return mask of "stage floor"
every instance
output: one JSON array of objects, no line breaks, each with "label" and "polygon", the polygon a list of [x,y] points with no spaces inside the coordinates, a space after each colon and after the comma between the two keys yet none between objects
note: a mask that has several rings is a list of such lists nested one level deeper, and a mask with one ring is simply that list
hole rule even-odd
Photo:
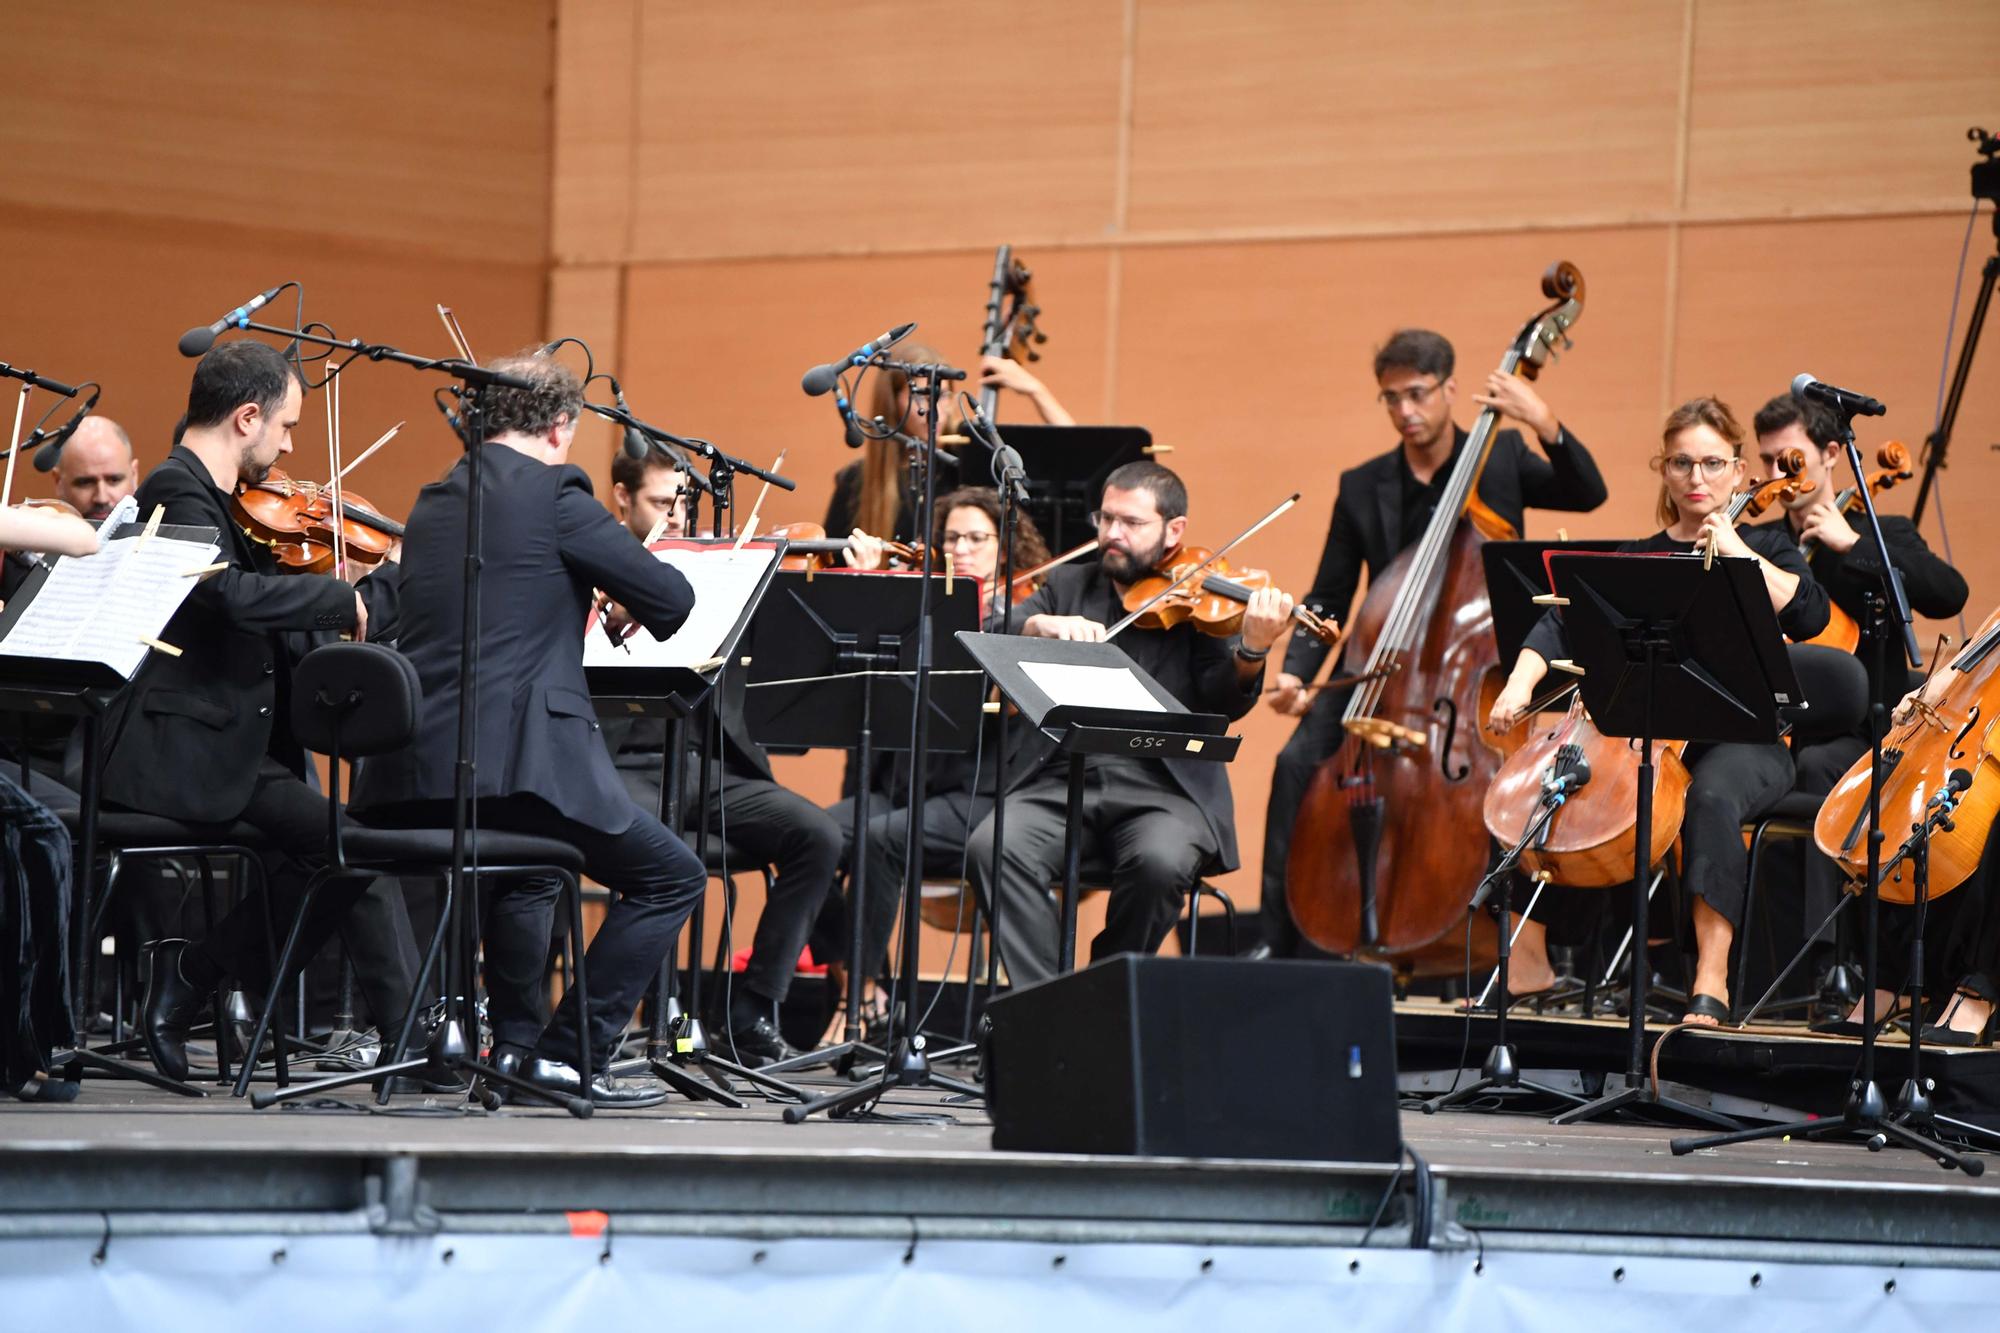
[{"label": "stage floor", "polygon": [[[218,1092],[197,1101],[110,1080],[91,1080],[71,1104],[0,1103],[0,1227],[12,1234],[77,1234],[116,1222],[121,1230],[229,1229],[254,1216],[258,1229],[567,1231],[601,1211],[622,1231],[777,1237],[907,1235],[1290,1245],[1353,1244],[1389,1193],[1376,1244],[1409,1234],[1413,1176],[1382,1165],[995,1153],[982,1109],[921,1091],[890,1091],[877,1118],[783,1124],[780,1105],[753,1098],[743,1111],[685,1102],[578,1121],[555,1109],[464,1110],[448,1099],[399,1096],[385,1114],[351,1088],[339,1100],[257,1111]],[[1428,1197],[1439,1238],[1500,1248],[1647,1241],[1692,1253],[1725,1242],[1731,1254],[1850,1260],[1859,1253],[2000,1266],[2000,1171],[1976,1181],[1904,1150],[1875,1153],[1855,1144],[1777,1141],[1671,1156],[1672,1130],[1630,1125],[1552,1126],[1537,1114],[1404,1113],[1404,1138],[1429,1165]]]}]

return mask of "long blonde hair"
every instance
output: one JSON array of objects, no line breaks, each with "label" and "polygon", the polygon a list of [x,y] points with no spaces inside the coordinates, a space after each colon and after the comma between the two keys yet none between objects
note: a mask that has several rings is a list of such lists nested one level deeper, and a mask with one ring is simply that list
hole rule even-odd
[{"label": "long blonde hair", "polygon": [[[894,531],[903,505],[903,472],[905,457],[903,446],[895,440],[873,438],[873,420],[879,417],[891,427],[900,427],[915,436],[923,432],[900,420],[897,403],[898,393],[907,387],[908,376],[900,370],[870,370],[863,372],[856,394],[855,410],[869,435],[863,447],[860,491],[855,522],[863,530],[876,536],[913,540],[921,535]],[[903,343],[891,353],[897,360],[914,363],[936,363],[943,359],[930,348],[921,344]]]},{"label": "long blonde hair", "polygon": [[1665,463],[1677,435],[1697,425],[1705,425],[1714,430],[1728,442],[1735,457],[1741,459],[1745,441],[1743,430],[1726,403],[1712,396],[1700,396],[1683,403],[1669,415],[1663,428],[1661,449],[1650,465],[1662,475],[1656,506],[1656,517],[1663,529],[1671,528],[1679,521],[1680,515],[1664,481]]}]

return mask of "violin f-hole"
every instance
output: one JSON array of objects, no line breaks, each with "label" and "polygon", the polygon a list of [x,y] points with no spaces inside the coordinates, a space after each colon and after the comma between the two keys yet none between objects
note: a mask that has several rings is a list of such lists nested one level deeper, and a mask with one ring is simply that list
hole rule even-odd
[{"label": "violin f-hole", "polygon": [[1440,771],[1447,781],[1455,783],[1464,781],[1471,773],[1470,761],[1460,763],[1455,773],[1451,767],[1451,757],[1458,721],[1458,711],[1454,700],[1447,696],[1441,696],[1434,701],[1433,708],[1434,714],[1442,710],[1445,720],[1445,735],[1439,750]]}]

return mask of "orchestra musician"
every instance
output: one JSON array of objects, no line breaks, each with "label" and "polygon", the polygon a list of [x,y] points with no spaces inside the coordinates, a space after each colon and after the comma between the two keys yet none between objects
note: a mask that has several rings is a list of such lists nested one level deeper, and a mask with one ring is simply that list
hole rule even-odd
[{"label": "orchestra musician", "polygon": [[[280,573],[269,548],[253,540],[231,517],[230,500],[238,485],[259,482],[291,447],[306,390],[297,370],[277,350],[251,340],[215,345],[195,367],[180,440],[135,491],[142,514],[161,508],[166,523],[217,529],[225,568],[199,582],[161,634],[180,654],[154,652],[107,716],[101,792],[106,805],[154,814],[217,832],[238,821],[262,831],[273,849],[263,855],[270,891],[249,895],[201,940],[161,939],[148,948],[142,1034],[155,1065],[171,1079],[187,1078],[187,1031],[221,980],[231,976],[253,993],[268,989],[271,935],[282,935],[327,847],[328,812],[302,748],[291,735],[285,704],[291,671],[316,634],[394,632],[399,566],[387,561],[356,586],[326,575]],[[410,1001],[417,961],[407,913],[391,882],[377,880],[359,896],[319,895],[300,936],[307,958],[339,927],[377,1025],[400,1022]]]},{"label": "orchestra musician", "polygon": [[[815,921],[833,885],[842,845],[842,829],[822,808],[776,782],[765,749],[750,737],[744,715],[744,672],[727,666],[714,694],[721,736],[719,780],[712,784],[701,819],[711,838],[747,855],[753,864],[769,864],[775,871],[755,932],[747,968],[730,986],[725,1049],[738,1061],[757,1068],[799,1054],[782,1037],[778,1017]],[[663,536],[687,537],[686,477],[676,459],[655,447],[641,460],[620,451],[612,465],[614,506],[630,531],[642,541],[664,521]],[[627,792],[643,811],[659,810],[666,725],[661,719],[635,718],[606,722],[603,732]],[[682,767],[687,804],[681,832],[692,826],[705,727],[691,728]],[[624,619],[615,605],[606,609],[615,627]]]},{"label": "orchestra musician", "polygon": [[[1080,835],[1085,857],[1109,865],[1112,881],[1105,925],[1090,947],[1092,958],[1158,949],[1201,873],[1233,869],[1238,861],[1231,793],[1224,765],[1190,760],[1090,755]],[[1188,522],[1188,494],[1179,476],[1159,464],[1144,460],[1120,466],[1106,479],[1099,509],[1092,515],[1101,556],[1096,563],[1056,568],[1039,591],[1012,609],[1004,625],[1021,634],[1065,640],[1104,641],[1109,626],[1123,617],[1124,590],[1151,573],[1182,541]],[[1053,977],[1059,959],[1058,906],[1050,891],[1063,868],[1067,807],[1065,763],[1049,754],[1015,771],[1006,800],[1005,836],[998,882],[993,877],[993,821],[990,815],[973,831],[968,848],[970,879],[987,903],[1002,896],[997,945],[1014,986],[1029,985]],[[1130,627],[1116,644],[1189,709],[1239,718],[1251,709],[1261,689],[1266,657],[1291,622],[1292,598],[1272,586],[1250,594],[1236,639],[1213,638],[1187,623],[1154,630]]]},{"label": "orchestra musician", "polygon": [[[1788,499],[1776,525],[1797,544],[1811,543],[1810,568],[1835,605],[1861,628],[1855,655],[1872,667],[1876,652],[1869,599],[1881,591],[1882,560],[1872,534],[1864,534],[1836,503],[1846,463],[1837,421],[1827,408],[1786,393],[1772,398],[1756,414],[1753,424],[1766,476],[1777,476],[1777,458],[1796,446],[1806,459],[1802,476],[1816,485]],[[1932,552],[1912,521],[1896,514],[1879,516],[1890,560],[1899,571],[1913,614],[1943,619],[1960,614],[1969,595],[1966,581],[1956,568]],[[1824,795],[1870,747],[1866,720],[1841,734],[1794,744],[1798,791]],[[1823,920],[1837,902],[1841,877],[1836,864],[1815,849],[1808,850],[1803,915],[1809,924]],[[1877,692],[1887,708],[1900,708],[1913,680],[1900,627],[1893,627],[1883,645],[1885,672]],[[1941,899],[1927,913],[1929,933],[1940,942],[1926,951],[1928,960],[1939,962],[1953,955],[1954,921],[1979,894]],[[1884,906],[1881,958],[1895,966],[1907,951],[1907,911],[1889,903]],[[1982,999],[1980,1006],[1958,1006],[1950,1020],[1978,1033],[1991,1004]],[[1875,1012],[1889,1017],[1893,998],[1884,989]]]},{"label": "orchestra musician", "polygon": [[[1790,535],[1772,526],[1734,528],[1728,518],[1729,499],[1746,477],[1743,432],[1726,403],[1704,396],[1682,404],[1668,417],[1654,466],[1662,476],[1656,511],[1663,530],[1620,549],[1636,553],[1711,551],[1718,556],[1755,559],[1780,626],[1791,639],[1802,642],[1822,632],[1828,620],[1828,600]],[[1713,1027],[1728,1017],[1730,948],[1744,906],[1747,854],[1740,826],[1791,790],[1794,776],[1790,752],[1780,740],[1757,743],[1733,742],[1690,746],[1684,755],[1691,775],[1681,833],[1685,850],[1680,881],[1693,902],[1695,977],[1684,1022]],[[1533,626],[1488,719],[1496,733],[1513,729],[1555,659],[1568,657],[1561,618],[1553,609]],[[1528,978],[1549,978],[1542,913],[1536,912],[1522,930],[1513,959]]]},{"label": "orchestra musician", "polygon": [[[1000,718],[982,714],[982,737],[975,752],[941,752],[930,755],[920,824],[921,854],[925,875],[957,879],[963,867],[968,833],[991,811],[998,767]],[[884,781],[878,781],[868,826],[862,973],[872,981],[882,975],[897,918],[908,844],[908,758],[899,752]],[[998,615],[1010,600],[999,583],[1001,496],[991,487],[963,487],[937,498],[934,540],[955,575],[980,581],[986,620]],[[1012,568],[1019,573],[1040,566],[1050,555],[1031,517],[1018,513],[1013,526]],[[863,568],[881,568],[881,543],[859,539],[849,549]],[[828,809],[851,845],[854,799],[849,796]],[[874,990],[864,1024],[886,1016],[886,995]],[[1027,728],[1008,728],[1010,744],[1020,750]],[[1009,772],[1021,771],[1016,761]]]},{"label": "orchestra musician", "polygon": [[[854,409],[866,428],[861,458],[839,469],[823,527],[829,538],[857,532],[902,543],[919,539],[916,498],[911,495],[904,443],[894,437],[876,438],[877,423],[919,439],[925,437],[927,404],[921,398],[912,403],[906,372],[892,367],[866,370],[860,380]],[[1045,424],[1074,425],[1071,415],[1040,380],[1015,360],[991,355],[981,358],[981,387],[996,386],[1027,397]],[[893,350],[897,360],[913,364],[937,363],[943,359],[929,347],[906,343]]]},{"label": "orchestra musician", "polygon": [[[603,741],[583,673],[581,636],[595,589],[602,589],[657,638],[670,636],[694,606],[692,588],[675,568],[657,559],[594,499],[588,474],[566,462],[584,400],[579,378],[555,360],[530,352],[500,358],[488,368],[528,380],[533,387],[483,390],[482,564],[476,708],[479,824],[567,841],[582,852],[586,872],[615,895],[587,953],[591,1011],[581,1015],[575,989],[545,1026],[545,973],[557,885],[541,881],[507,885],[490,911],[485,956],[495,1063],[543,1086],[618,1108],[657,1104],[667,1092],[654,1080],[623,1081],[609,1073],[609,1058],[677,933],[706,887],[706,872],[690,848],[626,793]],[[398,646],[415,668],[424,689],[412,745],[362,764],[352,801],[357,815],[372,822],[436,827],[451,824],[461,679],[462,589],[457,578],[432,578],[407,584]],[[405,551],[413,566],[456,569],[464,557],[470,463],[462,458],[443,479],[424,488],[406,524]],[[587,1023],[595,1072],[587,1089],[570,1060],[580,1023]]]},{"label": "orchestra musician", "polygon": [[91,521],[102,521],[123,497],[137,491],[140,471],[128,433],[117,422],[97,414],[85,418],[71,438],[63,444],[54,469],[55,495]]},{"label": "orchestra musician", "polygon": [[[1380,400],[1400,438],[1398,446],[1342,474],[1319,567],[1305,601],[1314,612],[1346,620],[1364,567],[1371,581],[1424,533],[1468,435],[1453,419],[1458,393],[1453,345],[1436,332],[1412,328],[1398,331],[1376,352],[1373,369]],[[1262,914],[1267,939],[1255,952],[1290,957],[1300,945],[1286,902],[1286,866],[1292,831],[1304,793],[1318,767],[1339,747],[1349,690],[1306,688],[1325,662],[1329,646],[1308,633],[1293,634],[1269,701],[1274,710],[1302,719],[1278,757],[1269,797],[1262,865]],[[1478,486],[1478,497],[1519,532],[1525,508],[1586,512],[1604,502],[1607,492],[1592,457],[1525,378],[1493,372],[1469,401],[1501,412],[1533,432],[1541,452],[1530,451],[1519,430],[1498,430]]]}]

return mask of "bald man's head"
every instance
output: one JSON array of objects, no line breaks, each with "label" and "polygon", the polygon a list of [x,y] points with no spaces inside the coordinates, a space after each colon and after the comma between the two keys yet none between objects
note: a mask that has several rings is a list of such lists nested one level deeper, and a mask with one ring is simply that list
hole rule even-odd
[{"label": "bald man's head", "polygon": [[56,496],[72,505],[87,518],[98,520],[107,517],[117,502],[137,489],[140,474],[126,430],[108,418],[94,415],[86,418],[72,437],[63,446],[55,470]]}]

